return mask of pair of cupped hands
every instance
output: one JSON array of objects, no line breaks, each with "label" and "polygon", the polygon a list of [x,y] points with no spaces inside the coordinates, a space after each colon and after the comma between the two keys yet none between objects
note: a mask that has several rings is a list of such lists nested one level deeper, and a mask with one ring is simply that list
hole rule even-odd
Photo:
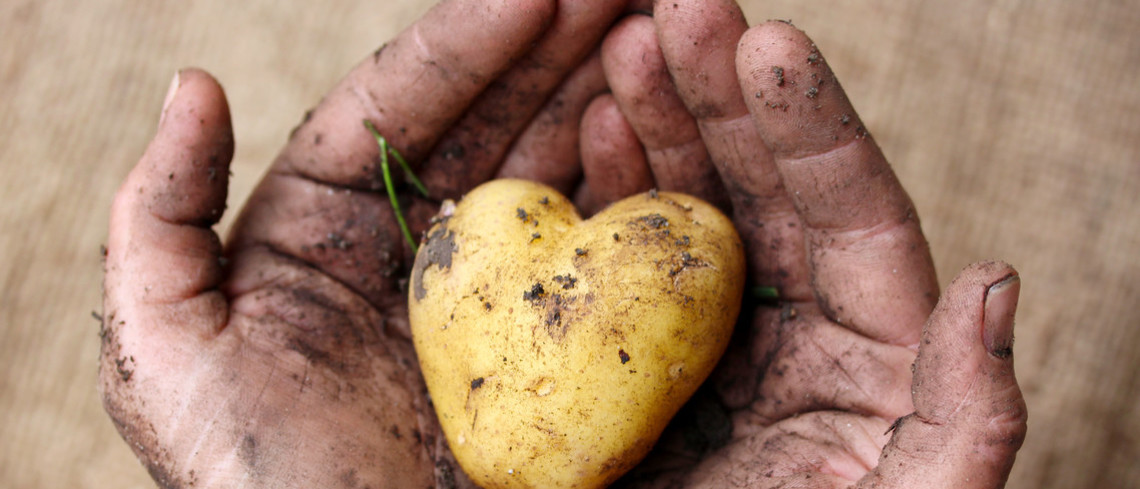
[{"label": "pair of cupped hands", "polygon": [[447,0],[360,63],[304,118],[249,199],[224,244],[211,229],[224,211],[233,139],[228,106],[220,85],[203,70],[179,71],[164,102],[157,134],[115,198],[107,247],[100,381],[106,409],[122,435],[161,487],[470,487],[447,449],[418,370],[409,332],[405,280],[413,258],[385,193],[377,142],[361,122],[368,119],[412,164],[429,191],[425,199],[399,184],[397,194],[415,236],[424,231],[443,199],[455,199],[489,178],[513,177],[542,181],[571,196],[586,215],[626,196],[653,188],[694,194],[727,210],[746,244],[749,283],[779,290],[778,303],[748,304],[729,350],[697,397],[726,426],[721,440],[692,444],[681,426],[671,427],[645,461],[615,486],[766,488],[784,487],[1001,488],[1026,433],[1026,408],[1012,371],[1012,327],[1019,291],[1018,273],[999,261],[968,266],[942,295],[914,207],[811,39],[788,23],[772,21],[750,28],[732,0],[664,0],[649,7],[620,0]]}]

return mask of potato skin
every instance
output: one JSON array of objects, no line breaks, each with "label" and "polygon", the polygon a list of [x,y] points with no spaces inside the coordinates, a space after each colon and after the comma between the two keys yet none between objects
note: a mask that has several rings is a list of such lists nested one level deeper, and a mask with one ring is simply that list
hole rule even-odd
[{"label": "potato skin", "polygon": [[478,484],[487,488],[599,488],[612,482],[643,459],[671,418],[708,375],[727,346],[740,306],[745,270],[742,244],[730,220],[710,205],[689,196],[664,192],[637,195],[617,203],[583,222],[569,201],[552,188],[519,180],[495,180],[473,190],[431,229],[414,263],[409,306],[414,343],[431,397],[452,451],[466,472]]}]

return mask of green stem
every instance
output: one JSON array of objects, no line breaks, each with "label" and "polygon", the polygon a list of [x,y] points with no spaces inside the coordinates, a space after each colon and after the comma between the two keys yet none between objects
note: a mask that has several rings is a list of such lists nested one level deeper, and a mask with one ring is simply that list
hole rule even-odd
[{"label": "green stem", "polygon": [[762,299],[779,299],[779,292],[776,287],[764,286],[755,286],[751,288],[751,292],[754,297]]},{"label": "green stem", "polygon": [[407,164],[395,149],[390,147],[386,140],[369,120],[364,120],[364,124],[376,139],[380,149],[381,170],[388,196],[400,228],[405,239],[414,253],[418,252],[418,247],[414,240],[404,217],[397,198],[391,176],[388,161],[389,151],[393,154],[417,189],[426,196],[427,192],[422,183],[416,178]]}]

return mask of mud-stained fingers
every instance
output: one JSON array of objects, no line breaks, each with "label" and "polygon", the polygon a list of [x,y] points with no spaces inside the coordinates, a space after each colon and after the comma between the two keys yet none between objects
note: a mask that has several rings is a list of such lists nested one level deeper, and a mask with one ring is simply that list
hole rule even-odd
[{"label": "mud-stained fingers", "polygon": [[776,287],[781,297],[791,301],[809,300],[812,295],[801,226],[793,206],[784,189],[773,158],[752,121],[736,74],[735,60],[738,41],[748,27],[739,6],[731,0],[678,0],[657,2],[654,21],[662,52],[679,95],[690,113],[696,118],[701,136],[732,200],[734,221],[748,249],[750,279],[758,285]]},{"label": "mud-stained fingers", "polygon": [[987,489],[1003,487],[1026,432],[1027,409],[1013,371],[1013,325],[1020,287],[1018,273],[1005,263],[990,262],[973,265],[962,272],[948,288],[926,326],[915,369],[913,392],[916,412],[896,423],[890,443],[884,449],[877,468],[859,483],[859,487],[951,487]]},{"label": "mud-stained fingers", "polygon": [[784,183],[803,222],[810,249],[811,278],[817,298],[832,319],[874,339],[902,345],[916,345],[923,324],[938,296],[938,287],[929,250],[913,206],[878,147],[869,136],[818,49],[806,35],[787,23],[774,21],[751,28],[740,41],[736,66],[743,92],[756,95],[744,98],[764,141],[773,154]]},{"label": "mud-stained fingers", "polygon": [[363,190],[383,189],[376,142],[361,123],[367,118],[399,150],[412,161],[422,158],[480,94],[515,61],[526,53],[546,30],[556,11],[555,0],[514,0],[507,2],[483,2],[475,0],[450,0],[438,4],[420,19],[353,69],[305,119],[292,135],[275,166],[278,171],[295,173],[320,182]]},{"label": "mud-stained fingers", "polygon": [[445,134],[422,167],[421,176],[435,198],[458,198],[470,189],[494,176],[511,145],[567,75],[594,49],[604,33],[624,8],[624,0],[557,1],[556,13],[550,26],[534,47],[508,71],[488,86],[458,123]]},{"label": "mud-stained fingers", "polygon": [[730,207],[726,192],[702,140],[696,123],[677,94],[658,44],[652,19],[643,15],[633,15],[623,20],[607,35],[602,47],[602,58],[607,78],[619,107],[644,146],[658,189],[677,191],[700,197],[727,212]]},{"label": "mud-stained fingers", "polygon": [[581,131],[581,151],[583,171],[583,182],[575,198],[575,202],[583,216],[590,216],[612,203],[634,194],[652,189],[654,185],[653,176],[642,147],[632,128],[621,112],[612,95],[606,94],[598,97],[589,105],[583,117]]},{"label": "mud-stained fingers", "polygon": [[579,139],[582,117],[592,99],[607,90],[599,55],[595,53],[570,75],[534,118],[511,148],[495,178],[518,178],[536,181],[552,186],[565,195],[569,195],[582,176],[579,146]]},{"label": "mud-stained fingers", "polygon": [[105,322],[119,324],[111,316],[138,318],[157,311],[179,311],[184,326],[204,336],[222,329],[226,319],[226,300],[216,289],[223,276],[220,241],[210,227],[219,220],[225,208],[229,164],[234,150],[229,110],[222,88],[208,73],[194,69],[185,69],[176,74],[166,100],[157,134],[138,163],[116,195],[112,209],[107,248],[105,285]]},{"label": "mud-stained fingers", "polygon": [[[296,130],[268,174],[256,188],[235,227],[230,242],[235,251],[252,246],[267,246],[331,276],[375,304],[396,298],[402,267],[411,263],[411,247],[405,244],[386,193],[378,144],[361,121],[370,119],[382,134],[412,162],[423,156],[486,88],[532,47],[545,31],[555,13],[554,0],[515,0],[508,2],[483,2],[472,0],[451,0],[441,3],[350,72]],[[398,201],[417,232],[434,212],[434,203],[413,200],[398,188]],[[395,178],[403,177],[394,160],[388,164]]]}]

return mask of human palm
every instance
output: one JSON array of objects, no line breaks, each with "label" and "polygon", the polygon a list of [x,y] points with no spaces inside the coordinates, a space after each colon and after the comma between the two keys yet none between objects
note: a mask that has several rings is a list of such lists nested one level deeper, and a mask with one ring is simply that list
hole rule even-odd
[{"label": "human palm", "polygon": [[[598,57],[588,54],[624,8],[623,2],[529,2],[517,5],[455,1],[442,4],[353,70],[299,126],[242,211],[225,246],[209,228],[222,214],[233,142],[224,96],[213,78],[198,70],[180,71],[166,103],[157,136],[116,197],[107,251],[101,381],[106,408],[126,440],[162,487],[469,487],[447,450],[423,386],[409,338],[404,286],[412,255],[397,226],[380,171],[378,147],[361,122],[369,119],[416,167],[430,197],[419,198],[402,185],[397,192],[414,234],[425,230],[441,199],[455,198],[486,179],[507,176],[541,180],[569,193],[586,212],[648,187],[687,191],[731,209],[749,249],[750,281],[779,290],[780,304],[747,308],[754,312],[694,405],[723,422],[696,430],[721,433],[695,445],[685,419],[707,419],[683,414],[647,461],[619,485],[767,487],[793,479],[823,487],[846,486],[875,467],[880,453],[901,453],[902,467],[882,464],[864,480],[902,487],[967,470],[987,488],[1001,485],[1024,431],[1024,411],[1008,359],[1009,340],[965,345],[962,341],[996,316],[980,305],[991,283],[1011,284],[997,315],[1012,317],[1016,273],[1000,264],[973,268],[951,288],[930,323],[920,349],[920,334],[938,294],[928,252],[909,202],[816,52],[790,26],[762,25],[741,44],[742,75],[738,81],[732,62],[743,24],[733,4],[695,14],[691,1],[659,5],[655,22],[637,15],[614,27]],[[914,385],[919,422],[901,423],[891,449],[882,451],[890,421],[912,411],[909,364],[923,348]],[[769,46],[756,56],[781,57],[782,77],[748,54],[747,46]],[[970,458],[977,437],[998,441],[983,456]],[[801,99],[784,94],[810,91],[811,72],[825,81]],[[931,465],[930,452],[950,465]]]}]

